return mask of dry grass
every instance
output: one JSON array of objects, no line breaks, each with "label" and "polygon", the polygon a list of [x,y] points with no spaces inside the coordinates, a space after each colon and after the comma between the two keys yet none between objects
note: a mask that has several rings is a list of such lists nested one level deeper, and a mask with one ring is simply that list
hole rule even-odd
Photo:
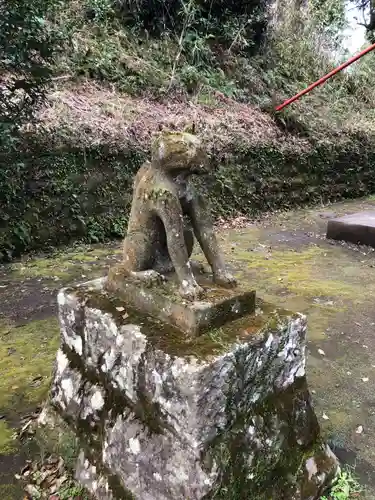
[{"label": "dry grass", "polygon": [[[151,97],[134,97],[120,92],[113,86],[104,86],[88,80],[72,82],[63,79],[57,81],[55,89],[49,96],[47,104],[39,113],[40,125],[57,141],[65,142],[72,146],[79,144],[80,148],[104,145],[122,150],[130,146],[145,152],[149,151],[151,137],[161,128],[180,129],[194,121],[200,134],[206,141],[209,148],[214,147],[216,154],[225,154],[235,145],[263,144],[274,145],[279,149],[292,148],[301,151],[306,151],[313,147],[310,141],[297,134],[288,133],[279,127],[273,117],[252,104],[240,103],[216,91],[211,92],[210,104],[199,104],[199,96],[189,100],[168,96],[164,101],[156,100]],[[321,141],[345,141],[350,136],[363,132],[371,135],[375,134],[375,115],[370,109],[365,114],[352,108],[348,98],[347,106],[351,109],[350,114],[343,103],[336,103],[336,107],[343,108],[342,112],[331,113],[330,103],[307,96],[306,101],[293,105],[296,111],[303,114],[305,122],[313,121],[320,124],[314,132],[315,138]],[[331,119],[327,126],[327,118],[331,115]]]},{"label": "dry grass", "polygon": [[[176,95],[172,92],[163,100],[157,100],[151,97],[131,96],[121,92],[113,85],[102,85],[91,80],[79,80],[71,81],[63,76],[56,80],[54,89],[50,94],[47,104],[39,115],[41,125],[57,143],[62,142],[73,146],[78,144],[80,148],[104,145],[121,150],[134,147],[139,151],[149,152],[151,138],[160,128],[180,129],[194,121],[201,136],[206,140],[209,149],[214,148],[216,155],[224,155],[236,146],[254,144],[275,145],[279,150],[292,148],[297,151],[307,151],[314,147],[311,141],[296,133],[292,134],[279,127],[273,117],[252,104],[240,103],[213,89],[201,89],[201,92],[209,93],[209,100],[200,99],[199,93],[190,99]],[[363,111],[358,109],[355,97],[341,96],[337,100],[329,99],[323,89],[318,89],[315,95],[309,95],[279,115],[282,119],[290,113],[306,124],[312,124],[312,134],[319,142],[336,142],[347,141],[349,137],[361,133],[368,135],[375,135],[375,113],[370,109]]]},{"label": "dry grass", "polygon": [[253,106],[239,103],[216,92],[214,105],[206,105],[191,101],[172,101],[158,102],[149,98],[133,97],[121,93],[113,88],[100,86],[88,81],[58,88],[50,95],[48,104],[40,114],[41,123],[51,134],[64,135],[71,144],[78,140],[81,147],[105,144],[120,147],[131,144],[136,146],[138,150],[148,151],[151,136],[161,128],[180,129],[194,121],[200,134],[206,139],[208,144],[215,144],[215,149],[224,153],[230,148],[234,141],[238,144],[250,142],[254,144],[295,141],[292,136],[288,137],[277,126],[272,117]]}]

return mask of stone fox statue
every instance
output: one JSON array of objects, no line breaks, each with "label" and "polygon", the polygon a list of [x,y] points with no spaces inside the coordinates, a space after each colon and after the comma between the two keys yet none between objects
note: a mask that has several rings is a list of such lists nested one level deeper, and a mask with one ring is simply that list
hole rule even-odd
[{"label": "stone fox statue", "polygon": [[194,189],[189,179],[192,174],[204,174],[209,172],[208,157],[198,137],[186,132],[175,133],[171,132],[162,132],[152,145],[152,158],[142,166],[136,175],[133,188],[133,198],[127,234],[123,246],[123,260],[122,267],[125,275],[134,277],[150,284],[162,280],[162,274],[175,270],[180,284],[180,295],[189,300],[195,300],[202,296],[203,290],[196,281],[189,261],[193,248],[195,235],[212,269],[215,283],[224,286],[233,287],[237,284],[235,278],[227,272],[214,232],[208,208],[202,197]]}]

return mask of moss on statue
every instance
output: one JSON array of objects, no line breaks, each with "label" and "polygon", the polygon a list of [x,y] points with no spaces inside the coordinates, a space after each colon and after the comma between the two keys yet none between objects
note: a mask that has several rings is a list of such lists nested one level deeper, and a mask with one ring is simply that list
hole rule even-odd
[{"label": "moss on statue", "polygon": [[191,181],[192,174],[203,175],[209,173],[211,165],[206,151],[201,140],[188,132],[163,132],[153,140],[151,154],[151,161],[144,163],[135,176],[132,203],[127,232],[123,245],[123,260],[120,265],[110,270],[107,285],[109,290],[117,289],[116,280],[135,279],[149,286],[162,284],[164,274],[175,271],[179,286],[178,293],[186,300],[194,301],[205,295],[205,291],[198,283],[189,262],[196,236],[211,268],[214,282],[219,285],[231,288],[236,285],[236,281],[226,268],[223,257],[217,243],[209,208],[206,201],[195,189]]},{"label": "moss on statue", "polygon": [[195,356],[201,360],[214,355],[219,355],[228,347],[239,341],[256,342],[261,336],[263,331],[276,329],[280,323],[285,322],[288,317],[295,317],[291,312],[281,309],[277,309],[272,305],[257,299],[257,314],[250,314],[223,325],[220,329],[212,329],[197,337],[191,337],[183,334],[177,329],[153,318],[145,316],[131,308],[125,307],[121,299],[94,290],[88,291],[84,289],[67,289],[67,293],[75,293],[80,300],[85,300],[86,307],[97,309],[108,313],[114,318],[118,325],[133,324],[142,324],[142,332],[153,346],[171,355],[183,357]]}]

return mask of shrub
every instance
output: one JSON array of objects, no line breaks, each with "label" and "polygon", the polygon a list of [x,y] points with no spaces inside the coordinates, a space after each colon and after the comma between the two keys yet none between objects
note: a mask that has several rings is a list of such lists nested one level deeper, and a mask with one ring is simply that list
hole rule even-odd
[{"label": "shrub", "polygon": [[[12,201],[16,192],[24,187],[18,183],[19,174],[24,167],[23,158],[13,161],[15,154],[20,148],[21,141],[19,133],[21,127],[29,124],[35,116],[35,112],[45,99],[48,84],[51,78],[53,58],[59,38],[51,26],[49,20],[55,9],[58,5],[57,0],[13,0],[0,2],[0,72],[2,78],[0,84],[0,216],[2,232],[8,226],[12,211]],[[18,237],[23,238],[21,229]]]},{"label": "shrub", "polygon": [[0,121],[2,127],[14,128],[30,120],[35,112],[36,106],[43,102],[47,84],[51,76],[53,59],[57,44],[56,34],[49,21],[58,4],[58,0],[13,0],[0,3],[0,70],[2,77],[0,92]]}]

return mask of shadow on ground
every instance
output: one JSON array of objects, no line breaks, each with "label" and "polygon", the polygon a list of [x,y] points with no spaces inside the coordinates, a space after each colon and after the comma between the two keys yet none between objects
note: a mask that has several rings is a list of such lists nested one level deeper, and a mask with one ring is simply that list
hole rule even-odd
[{"label": "shadow on ground", "polygon": [[[272,215],[242,229],[226,229],[220,232],[220,239],[231,267],[238,277],[256,289],[259,296],[274,304],[308,314],[308,377],[316,409],[323,431],[341,459],[354,465],[363,483],[368,485],[370,498],[375,498],[375,394],[373,390],[375,378],[375,309],[372,304],[375,291],[375,254],[371,249],[327,241],[325,237],[327,217],[375,207],[375,201],[369,200],[348,202],[326,207]],[[19,464],[18,456],[22,453],[13,439],[11,427],[18,424],[21,415],[37,406],[47,394],[52,366],[59,341],[58,324],[56,316],[56,292],[61,286],[104,275],[109,265],[120,256],[119,244],[75,247],[49,256],[40,256],[0,268],[0,454],[0,491],[5,499],[18,497],[17,487],[12,478]]]}]

